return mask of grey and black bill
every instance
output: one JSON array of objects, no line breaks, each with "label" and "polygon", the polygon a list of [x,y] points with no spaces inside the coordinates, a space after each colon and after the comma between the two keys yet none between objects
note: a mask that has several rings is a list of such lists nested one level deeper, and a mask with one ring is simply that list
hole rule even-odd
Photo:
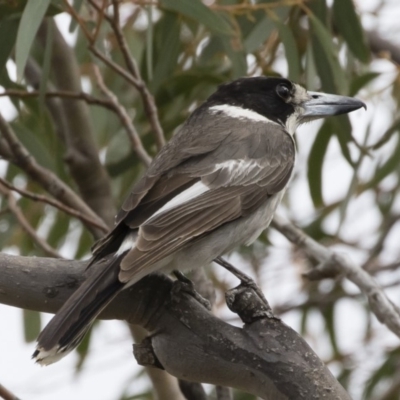
[{"label": "grey and black bill", "polygon": [[160,152],[125,201],[116,218],[116,227],[95,245],[90,265],[91,274],[69,299],[40,334],[34,357],[38,363],[46,365],[57,361],[78,345],[96,317],[120,291],[153,272],[197,268],[209,263],[214,259],[242,244],[249,245],[267,228],[290,180],[295,162],[295,147],[293,135],[300,124],[319,118],[351,112],[365,106],[362,102],[353,98],[310,92],[286,79],[271,77],[251,77],[237,80],[220,86],[216,92],[190,116],[180,130]]}]

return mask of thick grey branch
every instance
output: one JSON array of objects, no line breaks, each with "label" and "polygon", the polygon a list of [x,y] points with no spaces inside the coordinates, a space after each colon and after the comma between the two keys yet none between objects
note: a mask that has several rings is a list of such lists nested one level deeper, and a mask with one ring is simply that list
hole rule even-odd
[{"label": "thick grey branch", "polygon": [[[348,395],[302,338],[290,328],[275,318],[261,318],[240,328],[232,326],[218,319],[210,313],[191,296],[184,292],[175,290],[176,285],[168,277],[152,274],[121,293],[99,317],[106,319],[123,319],[146,328],[151,334],[149,342],[160,364],[171,374],[181,379],[239,388],[264,398],[277,400],[284,399],[337,398],[342,400],[351,399]],[[0,254],[0,302],[18,307],[54,313],[83,280],[86,262],[69,261],[44,258],[30,258]]]}]

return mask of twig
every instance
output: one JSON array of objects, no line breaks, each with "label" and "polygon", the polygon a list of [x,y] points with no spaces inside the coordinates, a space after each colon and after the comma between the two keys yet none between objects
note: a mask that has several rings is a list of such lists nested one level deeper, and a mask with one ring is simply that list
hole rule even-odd
[{"label": "twig", "polygon": [[[78,93],[67,91],[51,91],[44,94],[46,97],[53,98],[51,97],[67,98],[83,100],[89,104],[92,104],[104,107],[111,110],[114,110],[114,107],[108,99],[103,99],[97,98],[88,94],[84,92],[76,92]],[[33,91],[27,91],[21,90],[11,89],[0,93],[0,97],[13,97],[24,98],[37,97],[41,94],[38,90]]]},{"label": "twig", "polygon": [[331,272],[342,273],[360,289],[367,297],[372,311],[380,321],[385,325],[400,338],[400,310],[386,295],[384,291],[371,275],[349,259],[325,247],[317,242],[291,223],[285,221],[280,216],[275,216],[271,225],[286,237],[290,241],[306,251],[311,256],[321,263],[318,267],[319,272],[325,273],[328,269]]},{"label": "twig", "polygon": [[85,36],[89,42],[89,43],[93,43],[94,39],[93,37],[88,30],[85,24],[81,19],[73,7],[69,4],[68,0],[64,0],[64,3],[67,8],[67,12],[69,12],[73,18],[77,21],[81,28]]},{"label": "twig", "polygon": [[146,113],[148,117],[153,130],[156,136],[157,146],[159,150],[165,143],[164,134],[159,120],[158,113],[154,98],[148,89],[140,74],[140,71],[135,60],[131,54],[124,35],[123,34],[120,26],[119,9],[119,5],[117,0],[113,0],[114,21],[111,25],[113,29],[122,52],[128,69],[133,76],[140,81],[141,84],[137,87],[141,95],[145,108]]},{"label": "twig", "polygon": [[91,218],[85,215],[81,212],[69,207],[58,201],[50,198],[46,196],[38,194],[22,189],[16,187],[0,177],[0,183],[7,188],[20,194],[23,196],[32,200],[42,202],[50,205],[78,219],[84,222],[100,229],[106,233],[110,230],[105,224]]},{"label": "twig", "polygon": [[[115,213],[111,187],[111,180],[99,158],[99,150],[95,130],[88,106],[84,101],[61,99],[62,112],[65,118],[65,141],[64,160],[67,165],[71,177],[78,187],[81,198],[89,205],[92,210],[106,222],[109,227],[113,226]],[[52,19],[45,19],[38,30],[38,41],[44,46],[47,41],[50,28],[53,32],[53,42],[51,62],[52,75],[57,90],[76,92],[82,92],[81,71],[75,53],[67,43]],[[96,231],[97,237],[104,232]]]},{"label": "twig", "polygon": [[114,110],[119,117],[121,121],[128,133],[129,138],[131,142],[133,149],[136,153],[141,161],[147,166],[151,164],[151,158],[148,154],[143,146],[138,133],[131,120],[125,108],[119,102],[117,98],[114,93],[107,88],[103,80],[100,72],[98,67],[94,64],[93,68],[97,83],[99,87],[102,92],[110,101],[114,105]]},{"label": "twig", "polygon": [[45,241],[38,236],[35,230],[26,219],[21,210],[18,206],[15,198],[10,191],[4,186],[0,182],[0,193],[7,198],[9,210],[14,214],[22,228],[24,229],[37,245],[48,255],[52,257],[59,258],[63,257]]},{"label": "twig", "polygon": [[[11,160],[23,170],[34,180],[42,186],[47,191],[57,199],[68,206],[83,213],[101,225],[106,225],[77,194],[72,191],[72,189],[61,180],[51,171],[39,165],[33,157],[18,139],[10,126],[0,113],[0,131],[5,141],[11,150],[13,159]],[[88,229],[96,235],[97,228],[94,228],[93,225],[87,225]]]},{"label": "twig", "polygon": [[369,256],[367,260],[362,266],[363,269],[367,270],[382,250],[387,237],[396,223],[400,220],[400,214],[398,215],[389,215],[383,222],[381,226],[381,231],[379,236],[374,246],[369,252]]},{"label": "twig", "polygon": [[0,383],[0,397],[5,400],[20,400],[19,398],[7,389],[2,385]]},{"label": "twig", "polygon": [[95,47],[93,46],[89,46],[89,50],[98,58],[117,73],[134,86],[135,86],[139,85],[139,81],[137,80],[133,77],[125,70],[102,53]]},{"label": "twig", "polygon": [[107,0],[103,0],[102,4],[100,8],[100,12],[98,12],[99,15],[94,32],[92,36],[92,43],[95,43],[96,41],[101,28],[105,13],[104,12],[105,8],[107,4]]},{"label": "twig", "polygon": [[400,268],[400,263],[399,261],[391,263],[382,265],[377,265],[371,264],[367,265],[365,269],[370,273],[373,274],[375,274],[388,271],[392,271],[397,269]]},{"label": "twig", "polygon": [[[157,107],[153,96],[148,89],[147,85],[142,78],[137,63],[131,54],[127,43],[120,26],[119,9],[119,3],[117,0],[113,0],[113,6],[114,18],[112,18],[106,14],[103,15],[106,18],[114,32],[116,39],[121,51],[130,75],[135,79],[127,79],[133,84],[140,94],[144,105],[145,111],[155,135],[158,149],[160,149],[165,143],[165,137],[159,120]],[[92,0],[88,1],[99,13],[103,11],[96,2]],[[126,80],[126,72],[121,74]],[[121,68],[119,68],[119,73],[121,73]]]},{"label": "twig", "polygon": [[[308,309],[312,307],[319,308],[323,308],[328,305],[332,305],[342,298],[349,299],[359,299],[362,295],[362,293],[357,293],[351,294],[344,291],[338,293],[334,292],[326,293],[310,294],[308,299],[302,302],[291,302],[280,304],[274,305],[274,314],[281,315],[293,310],[301,310]],[[397,287],[400,285],[400,279],[396,279],[398,280],[392,281],[388,284],[382,285],[382,289],[387,289]]]},{"label": "twig", "polygon": [[213,10],[224,11],[235,14],[237,13],[241,14],[242,13],[246,13],[250,11],[265,10],[273,9],[278,7],[287,6],[302,5],[306,0],[285,0],[281,1],[272,2],[265,4],[253,4],[249,3],[229,5],[223,5],[215,3],[209,6]]}]

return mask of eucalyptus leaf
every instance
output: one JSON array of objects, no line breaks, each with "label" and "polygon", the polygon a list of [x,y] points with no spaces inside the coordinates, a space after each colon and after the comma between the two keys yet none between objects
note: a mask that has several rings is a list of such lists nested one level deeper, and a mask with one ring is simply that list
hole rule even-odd
[{"label": "eucalyptus leaf", "polygon": [[329,120],[324,122],[324,123],[320,129],[314,142],[308,158],[308,179],[310,194],[315,207],[317,208],[324,205],[322,190],[322,174],[323,164],[328,146],[333,134],[332,127]]},{"label": "eucalyptus leaf", "polygon": [[0,73],[5,67],[6,63],[9,56],[14,46],[16,39],[19,24],[19,20],[16,18],[9,18],[0,20]]},{"label": "eucalyptus leaf", "polygon": [[300,59],[299,54],[293,33],[288,25],[283,23],[279,20],[275,20],[274,22],[277,28],[278,28],[279,36],[285,48],[285,54],[287,61],[289,73],[289,78],[297,83],[300,79]]},{"label": "eucalyptus leaf", "polygon": [[23,310],[23,314],[24,336],[24,340],[28,343],[35,341],[41,329],[41,320],[40,313],[36,311],[28,310]]},{"label": "eucalyptus leaf", "polygon": [[[332,38],[328,30],[318,18],[312,14],[309,14],[309,19],[311,23],[313,40],[314,54],[318,71],[326,87],[335,87],[337,92],[344,94],[347,92],[347,84],[345,75],[339,63],[336,49],[332,40]],[[330,68],[332,77],[326,77],[323,70]],[[320,59],[320,63],[316,61]]]},{"label": "eucalyptus leaf", "polygon": [[36,34],[50,4],[50,0],[28,0],[21,17],[16,40],[16,55],[17,79],[20,82],[23,76],[26,63]]},{"label": "eucalyptus leaf", "polygon": [[192,0],[188,1],[180,0],[161,0],[160,4],[162,8],[179,13],[198,22],[206,27],[211,31],[215,33],[230,35],[234,33],[233,29],[226,19],[216,12],[214,12],[209,8],[200,0]]},{"label": "eucalyptus leaf", "polygon": [[367,47],[361,24],[358,16],[355,10],[355,6],[352,0],[334,0],[333,7],[333,12],[335,24],[345,40],[350,50],[356,58],[357,57],[361,62],[367,63],[370,58],[369,48]]}]

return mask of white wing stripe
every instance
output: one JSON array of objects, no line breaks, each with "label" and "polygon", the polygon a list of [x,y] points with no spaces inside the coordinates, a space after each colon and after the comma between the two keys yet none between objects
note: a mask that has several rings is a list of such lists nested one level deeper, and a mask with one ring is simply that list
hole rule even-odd
[{"label": "white wing stripe", "polygon": [[126,251],[133,249],[135,247],[136,237],[137,235],[132,234],[128,234],[124,239],[115,255],[117,257]]},{"label": "white wing stripe", "polygon": [[260,173],[263,168],[257,161],[253,160],[247,160],[244,159],[240,160],[231,160],[221,163],[216,164],[214,171],[227,169],[230,177],[230,182],[235,182],[235,184],[245,184],[249,179],[251,180]]},{"label": "white wing stripe", "polygon": [[208,186],[204,184],[200,181],[191,186],[187,189],[179,194],[168,202],[162,207],[158,210],[149,218],[148,218],[146,222],[157,215],[164,212],[183,204],[199,196],[206,191],[210,190]]}]

